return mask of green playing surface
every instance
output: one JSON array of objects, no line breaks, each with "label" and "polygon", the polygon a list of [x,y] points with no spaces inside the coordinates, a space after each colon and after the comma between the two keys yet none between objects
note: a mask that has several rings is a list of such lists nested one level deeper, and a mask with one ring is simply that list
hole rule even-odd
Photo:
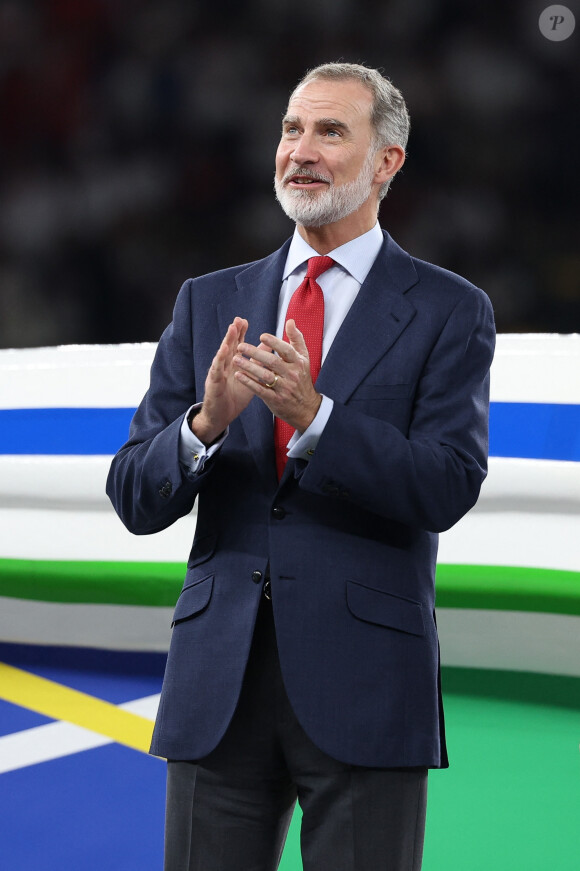
[{"label": "green playing surface", "polygon": [[[447,731],[451,766],[447,771],[431,771],[423,871],[577,871],[580,867],[580,679],[519,673],[448,668],[443,670]],[[299,836],[300,812],[295,813],[279,871],[301,871]]]}]

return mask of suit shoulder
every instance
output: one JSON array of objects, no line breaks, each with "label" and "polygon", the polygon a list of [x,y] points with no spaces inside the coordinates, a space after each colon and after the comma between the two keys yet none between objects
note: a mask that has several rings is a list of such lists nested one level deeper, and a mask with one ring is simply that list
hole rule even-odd
[{"label": "suit shoulder", "polygon": [[260,263],[260,260],[249,261],[249,262],[217,270],[197,276],[191,277],[185,280],[183,287],[201,289],[205,287],[210,288],[217,286],[221,286],[230,281],[235,280],[236,276],[247,269]]},{"label": "suit shoulder", "polygon": [[203,307],[212,307],[227,294],[235,291],[237,276],[249,268],[259,263],[259,260],[227,268],[187,279],[183,283],[176,298],[174,317],[186,308],[191,311],[199,305]]},{"label": "suit shoulder", "polygon": [[234,290],[238,277],[249,271],[255,280],[259,281],[261,277],[273,269],[281,269],[291,240],[287,240],[282,247],[268,256],[194,277],[185,281],[182,287],[182,293],[194,294],[197,299],[213,297],[217,293],[226,293],[230,290]]},{"label": "suit shoulder", "polygon": [[449,298],[449,302],[458,302],[469,294],[475,303],[491,308],[491,302],[485,291],[462,276],[447,269],[411,256],[420,283],[425,282],[434,291]]},{"label": "suit shoulder", "polygon": [[481,290],[466,278],[456,273],[432,263],[410,256],[420,280],[434,282],[439,286],[443,287],[448,286],[450,290],[459,289],[474,291],[478,292]]},{"label": "suit shoulder", "polygon": [[484,291],[462,276],[447,269],[413,256],[399,245],[387,232],[383,230],[385,239],[384,252],[386,268],[408,287],[409,298],[421,300],[421,304],[440,306],[450,309],[462,301],[470,300],[482,307],[491,309],[491,303]]}]

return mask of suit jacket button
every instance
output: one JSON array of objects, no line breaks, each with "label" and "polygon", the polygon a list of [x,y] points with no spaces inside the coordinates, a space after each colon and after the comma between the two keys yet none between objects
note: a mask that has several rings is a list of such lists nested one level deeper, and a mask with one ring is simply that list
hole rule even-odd
[{"label": "suit jacket button", "polygon": [[339,496],[339,489],[336,485],[328,483],[328,484],[323,485],[322,490],[325,494],[332,496]]},{"label": "suit jacket button", "polygon": [[272,511],[274,518],[278,519],[282,519],[286,516],[286,512],[284,508],[280,506],[275,506]]},{"label": "suit jacket button", "polygon": [[167,498],[171,495],[172,491],[172,485],[170,481],[166,481],[160,489],[158,494],[163,498]]},{"label": "suit jacket button", "polygon": [[261,582],[263,576],[261,571],[257,570],[256,570],[252,573],[251,577],[253,582],[257,584]]}]

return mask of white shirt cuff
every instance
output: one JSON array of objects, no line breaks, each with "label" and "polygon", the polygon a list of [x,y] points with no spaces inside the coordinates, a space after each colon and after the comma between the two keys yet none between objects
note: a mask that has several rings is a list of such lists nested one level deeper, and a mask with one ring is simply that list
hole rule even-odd
[{"label": "white shirt cuff", "polygon": [[293,435],[288,443],[288,457],[309,461],[312,457],[315,451],[316,447],[333,409],[334,401],[323,394],[320,407],[314,419],[308,428],[300,435],[296,431]]},{"label": "white shirt cuff", "polygon": [[200,408],[203,403],[197,403],[189,408],[185,415],[180,429],[179,450],[179,461],[188,474],[196,474],[202,471],[206,461],[217,452],[225,440],[229,431],[229,426],[225,431],[222,437],[216,442],[209,447],[206,447],[191,430],[187,421],[187,417],[192,409]]}]

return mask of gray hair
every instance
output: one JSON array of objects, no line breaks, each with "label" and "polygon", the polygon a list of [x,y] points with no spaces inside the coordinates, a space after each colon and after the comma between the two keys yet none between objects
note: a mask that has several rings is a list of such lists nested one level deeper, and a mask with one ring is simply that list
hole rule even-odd
[{"label": "gray hair", "polygon": [[[410,117],[402,94],[380,71],[358,64],[337,62],[320,65],[308,71],[295,88],[290,97],[290,101],[299,89],[310,82],[320,80],[345,81],[358,81],[371,92],[372,99],[371,116],[370,120],[373,132],[373,147],[377,150],[386,146],[397,145],[406,150],[410,127]],[[382,185],[379,194],[379,202],[386,195],[392,179]]]}]

